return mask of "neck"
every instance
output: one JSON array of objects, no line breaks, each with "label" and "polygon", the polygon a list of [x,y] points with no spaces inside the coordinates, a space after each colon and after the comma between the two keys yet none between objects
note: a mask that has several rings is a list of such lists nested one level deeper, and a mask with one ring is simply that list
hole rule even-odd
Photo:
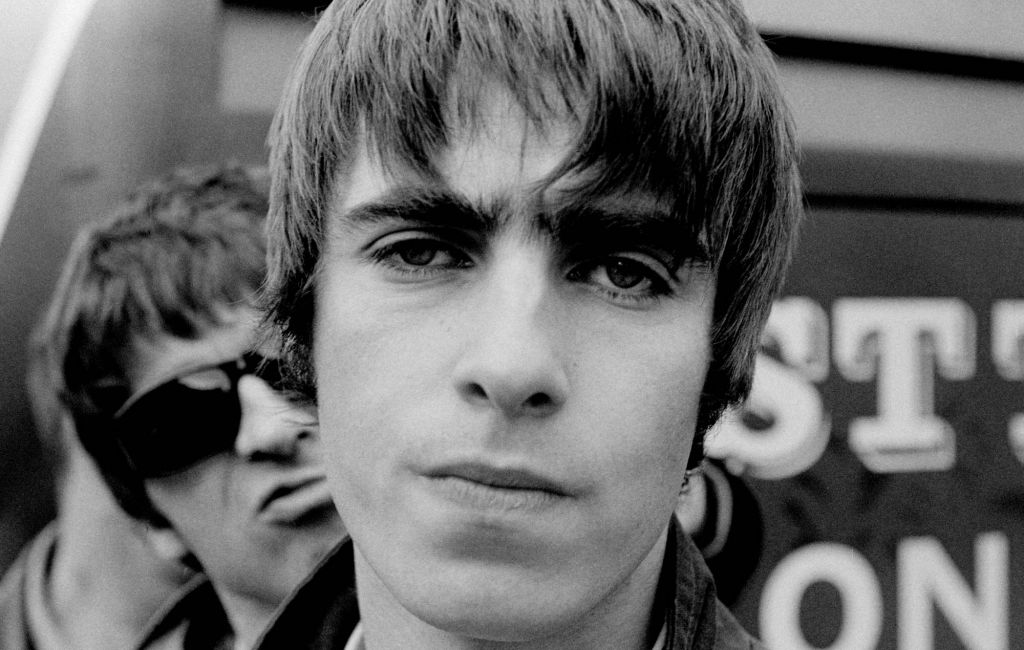
[{"label": "neck", "polygon": [[358,548],[354,548],[358,600],[364,635],[366,650],[385,650],[414,647],[430,650],[552,650],[570,647],[603,650],[646,650],[651,648],[663,624],[661,608],[655,606],[656,594],[666,546],[667,527],[648,554],[625,580],[612,588],[606,596],[593,607],[568,621],[555,633],[519,641],[494,641],[469,637],[437,628],[416,617],[398,602],[364,559]]},{"label": "neck", "polygon": [[119,509],[92,463],[83,453],[71,451],[59,493],[58,540],[47,582],[48,600],[53,615],[65,638],[74,639],[78,648],[126,647],[135,642],[154,614],[186,577],[181,569],[159,560],[152,554],[128,517]]}]

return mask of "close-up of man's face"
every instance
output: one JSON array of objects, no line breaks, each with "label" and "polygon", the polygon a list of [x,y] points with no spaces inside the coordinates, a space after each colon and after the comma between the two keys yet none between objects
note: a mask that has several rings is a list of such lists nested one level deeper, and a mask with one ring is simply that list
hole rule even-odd
[{"label": "close-up of man's face", "polygon": [[[159,450],[161,457],[147,458],[145,488],[156,509],[165,516],[184,544],[198,559],[219,590],[268,603],[283,599],[345,532],[327,491],[319,453],[318,428],[314,407],[290,400],[259,375],[259,367],[249,369],[247,374],[233,375],[252,343],[257,320],[252,309],[240,308],[226,313],[221,324],[212,326],[195,340],[164,336],[135,345],[136,372],[130,379],[142,395],[125,413],[134,414],[140,408],[153,411],[136,417],[163,417],[182,424],[182,431],[157,428],[155,434],[177,438],[149,443],[146,451]],[[166,402],[177,413],[162,415],[160,406],[146,407],[159,401],[166,385],[177,391]],[[204,449],[192,449],[201,439],[221,441]]]},{"label": "close-up of man's face", "polygon": [[666,531],[684,477],[708,364],[715,281],[695,242],[679,241],[677,223],[655,197],[628,188],[590,194],[575,191],[585,180],[585,171],[551,177],[568,156],[578,132],[578,122],[555,115],[535,123],[500,85],[482,90],[478,128],[455,126],[447,145],[433,159],[439,176],[430,179],[400,164],[385,168],[365,142],[336,184],[317,284],[314,359],[328,482],[355,544],[361,599],[390,599],[434,627],[489,639],[535,639],[572,627],[586,616],[649,610],[651,603],[636,595],[655,581],[662,562]]}]

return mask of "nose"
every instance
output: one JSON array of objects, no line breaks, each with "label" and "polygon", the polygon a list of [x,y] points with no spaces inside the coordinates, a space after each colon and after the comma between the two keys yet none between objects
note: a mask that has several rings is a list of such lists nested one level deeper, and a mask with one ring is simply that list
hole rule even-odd
[{"label": "nose", "polygon": [[291,458],[297,455],[300,440],[312,436],[316,430],[316,417],[312,407],[294,403],[272,388],[263,380],[253,375],[243,375],[238,381],[238,392],[242,415],[235,443],[235,451],[239,456],[253,460],[273,458],[280,459]]},{"label": "nose", "polygon": [[466,402],[494,408],[509,418],[547,416],[557,412],[566,401],[569,385],[559,348],[561,318],[547,260],[540,251],[520,250],[503,256],[496,255],[486,274],[475,303],[468,307],[477,311],[477,318],[471,318],[466,346],[455,367],[454,378],[457,391]]}]

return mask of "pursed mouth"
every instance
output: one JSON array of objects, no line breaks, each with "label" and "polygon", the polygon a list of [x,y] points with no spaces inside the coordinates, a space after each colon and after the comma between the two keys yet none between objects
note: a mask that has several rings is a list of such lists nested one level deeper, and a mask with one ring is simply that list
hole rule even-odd
[{"label": "pursed mouth", "polygon": [[298,523],[312,513],[333,508],[333,503],[324,476],[316,476],[299,481],[279,484],[267,493],[258,506],[258,517],[272,523]]},{"label": "pursed mouth", "polygon": [[514,468],[503,468],[473,463],[460,463],[431,469],[424,474],[430,479],[462,481],[488,488],[513,492],[538,492],[545,493],[553,497],[562,497],[569,496],[568,492],[559,484],[539,474],[526,470]]}]

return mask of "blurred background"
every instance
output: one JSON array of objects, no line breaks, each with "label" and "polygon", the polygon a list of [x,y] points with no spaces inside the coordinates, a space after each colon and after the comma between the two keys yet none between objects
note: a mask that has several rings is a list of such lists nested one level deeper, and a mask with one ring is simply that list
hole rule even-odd
[{"label": "blurred background", "polygon": [[[1024,5],[1017,0],[744,0],[779,61],[784,87],[796,117],[810,215],[783,299],[773,312],[749,407],[718,427],[708,451],[747,481],[758,500],[766,532],[755,573],[734,604],[742,621],[776,648],[1024,648],[1024,36]],[[228,0],[2,0],[0,27],[0,353],[6,372],[0,386],[0,570],[53,514],[52,470],[34,431],[24,387],[25,339],[51,289],[76,226],[101,214],[138,182],[180,164],[221,160],[264,161],[266,132],[289,66],[321,3]]]}]

